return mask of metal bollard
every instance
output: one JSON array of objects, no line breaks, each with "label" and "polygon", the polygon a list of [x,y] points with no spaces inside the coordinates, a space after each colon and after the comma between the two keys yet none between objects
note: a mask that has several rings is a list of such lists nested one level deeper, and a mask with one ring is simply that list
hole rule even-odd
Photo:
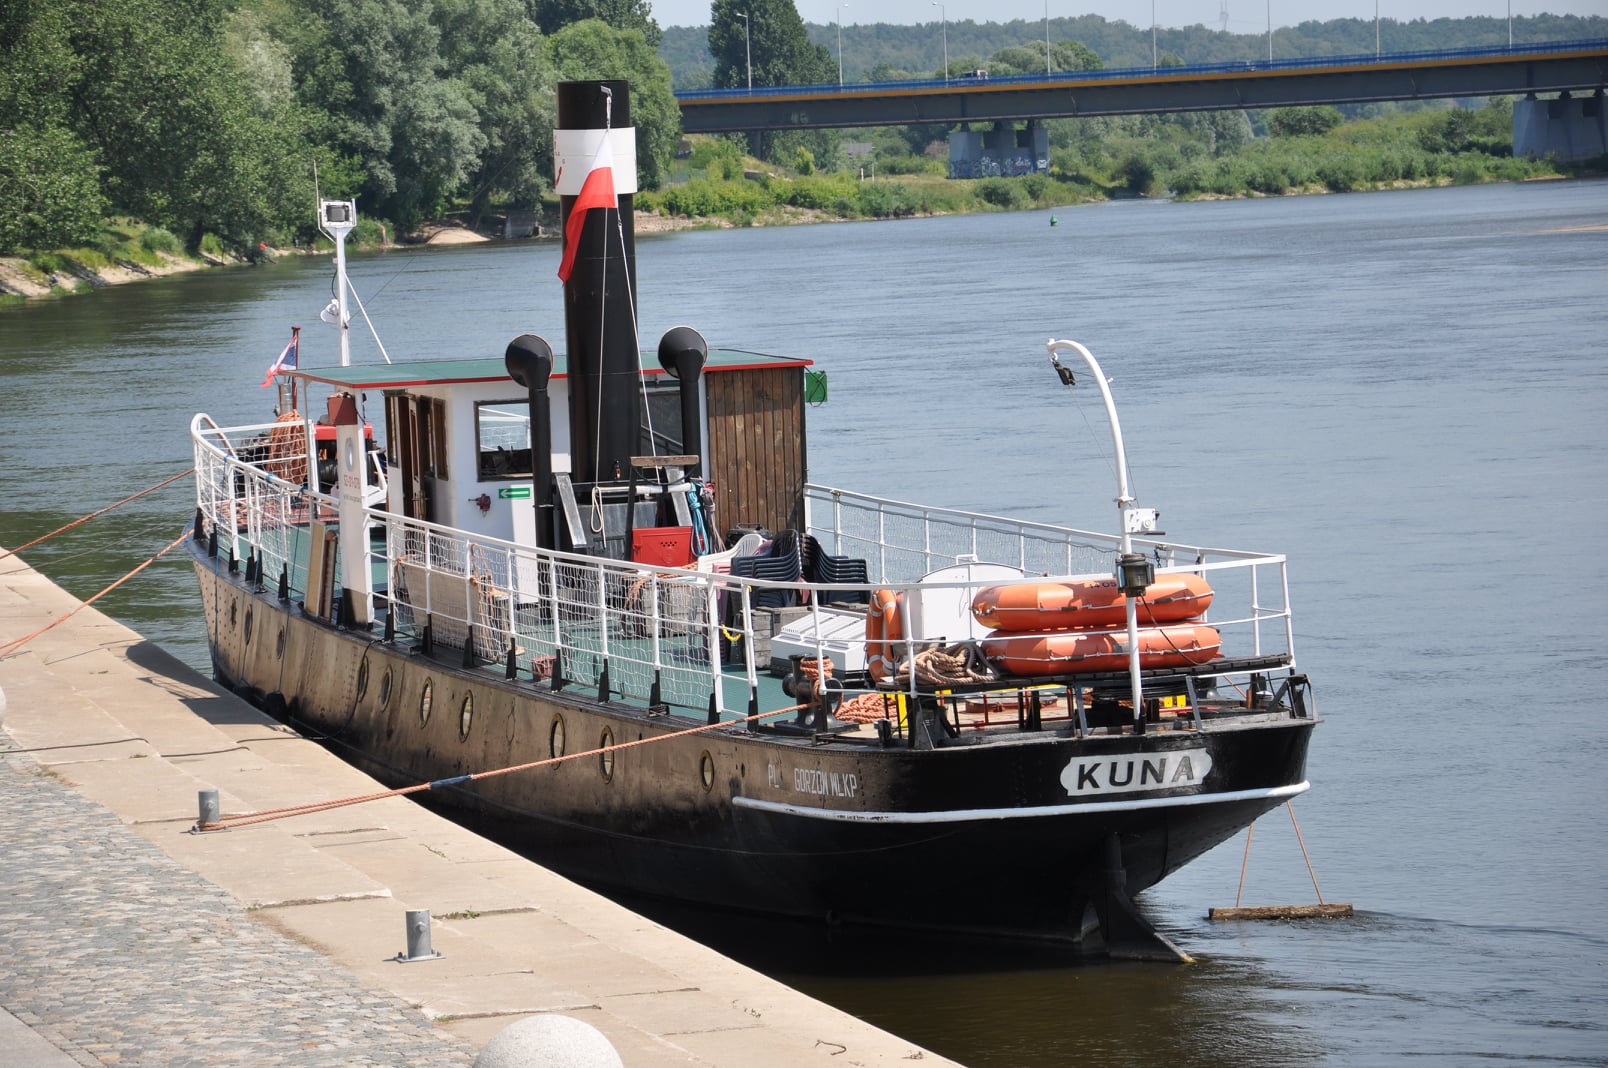
[{"label": "metal bollard", "polygon": [[393,958],[396,962],[407,963],[427,960],[440,959],[443,955],[432,950],[430,928],[431,920],[429,910],[410,910],[406,914],[407,949]]},{"label": "metal bollard", "polygon": [[190,833],[194,834],[228,830],[228,827],[206,826],[208,824],[217,824],[221,818],[221,808],[218,789],[213,788],[198,791],[198,822],[191,828]]}]

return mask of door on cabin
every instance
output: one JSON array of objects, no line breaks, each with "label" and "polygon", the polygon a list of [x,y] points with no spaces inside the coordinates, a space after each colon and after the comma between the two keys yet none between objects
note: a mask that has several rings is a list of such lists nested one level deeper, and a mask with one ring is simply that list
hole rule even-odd
[{"label": "door on cabin", "polygon": [[445,437],[445,403],[439,399],[419,396],[400,391],[386,393],[387,439],[391,444],[393,476],[400,488],[401,510],[404,517],[436,523],[434,503],[435,481],[447,477]]}]

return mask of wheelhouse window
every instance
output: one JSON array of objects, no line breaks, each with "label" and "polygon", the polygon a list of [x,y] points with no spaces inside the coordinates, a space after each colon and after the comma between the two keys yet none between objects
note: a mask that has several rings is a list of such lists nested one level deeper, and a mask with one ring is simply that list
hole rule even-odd
[{"label": "wheelhouse window", "polygon": [[667,376],[649,376],[641,397],[641,455],[679,454],[684,453],[678,383]]},{"label": "wheelhouse window", "polygon": [[532,463],[529,402],[525,400],[477,403],[475,411],[479,478],[484,481],[529,478],[533,472]]}]

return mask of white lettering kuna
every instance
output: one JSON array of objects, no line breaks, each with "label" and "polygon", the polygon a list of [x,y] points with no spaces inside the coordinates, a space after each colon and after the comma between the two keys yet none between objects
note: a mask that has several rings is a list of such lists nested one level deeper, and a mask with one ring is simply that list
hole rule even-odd
[{"label": "white lettering kuna", "polygon": [[1060,774],[1060,781],[1070,796],[1080,796],[1190,787],[1202,784],[1213,766],[1210,754],[1205,749],[1189,749],[1157,753],[1074,758]]}]

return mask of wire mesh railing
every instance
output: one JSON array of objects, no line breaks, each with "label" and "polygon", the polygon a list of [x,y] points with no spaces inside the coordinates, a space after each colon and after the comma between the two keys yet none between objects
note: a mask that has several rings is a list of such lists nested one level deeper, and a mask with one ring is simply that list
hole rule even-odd
[{"label": "wire mesh railing", "polygon": [[[1117,536],[892,501],[811,484],[806,490],[806,534],[816,552],[865,561],[866,582],[829,583],[755,578],[719,572],[713,557],[679,569],[538,549],[377,510],[364,510],[364,546],[373,588],[375,614],[397,638],[462,651],[465,664],[505,664],[510,676],[666,711],[737,716],[753,713],[762,677],[772,674],[766,647],[779,609],[790,609],[818,658],[827,658],[825,615],[862,612],[880,589],[902,596],[901,658],[913,659],[921,646],[955,639],[953,622],[929,635],[911,605],[949,591],[963,629],[972,594],[979,585],[1112,574]],[[272,474],[267,462],[248,463],[234,445],[272,427],[219,428],[195,423],[197,506],[223,552],[254,561],[264,585],[282,584],[288,597],[324,605],[306,590],[317,525],[335,526],[335,500]],[[1222,632],[1223,657],[1284,656],[1293,665],[1293,645],[1284,557],[1135,540],[1161,569],[1205,574],[1215,591],[1210,624]],[[973,560],[1010,566],[1020,575],[979,579],[932,573]],[[844,664],[850,686],[872,688]],[[341,574],[337,561],[324,561],[323,574]],[[904,677],[913,697],[918,688],[912,671]]]}]

